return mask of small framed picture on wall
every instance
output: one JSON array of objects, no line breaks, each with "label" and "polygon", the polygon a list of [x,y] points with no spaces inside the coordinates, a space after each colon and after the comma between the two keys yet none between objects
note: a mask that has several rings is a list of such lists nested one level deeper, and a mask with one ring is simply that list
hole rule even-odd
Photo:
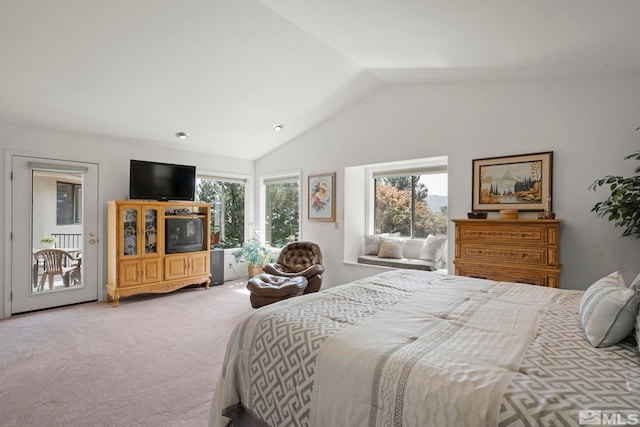
[{"label": "small framed picture on wall", "polygon": [[323,174],[309,175],[308,180],[308,221],[314,221],[335,222],[335,188],[336,172]]}]

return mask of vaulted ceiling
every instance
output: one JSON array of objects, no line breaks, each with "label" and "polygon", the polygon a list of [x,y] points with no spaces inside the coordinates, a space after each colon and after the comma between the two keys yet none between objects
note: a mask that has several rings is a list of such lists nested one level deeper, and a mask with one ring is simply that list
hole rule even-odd
[{"label": "vaulted ceiling", "polygon": [[[149,144],[254,160],[386,85],[427,82],[640,75],[640,0],[315,0],[0,0],[0,120],[63,130],[136,139]],[[174,136],[180,130],[191,135],[182,141]],[[285,124],[280,133],[273,130],[275,124]]]}]

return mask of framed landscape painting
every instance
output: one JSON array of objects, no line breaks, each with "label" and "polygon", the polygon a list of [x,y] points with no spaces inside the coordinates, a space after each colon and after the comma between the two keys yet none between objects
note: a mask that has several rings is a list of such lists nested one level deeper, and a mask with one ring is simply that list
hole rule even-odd
[{"label": "framed landscape painting", "polygon": [[497,211],[505,209],[513,209],[521,211],[551,211],[553,152],[536,153],[510,156],[479,159],[473,159],[473,173],[472,210],[477,211]]},{"label": "framed landscape painting", "polygon": [[335,222],[335,182],[336,172],[324,174],[309,175],[308,180],[309,197],[308,216],[308,221],[318,221]]}]

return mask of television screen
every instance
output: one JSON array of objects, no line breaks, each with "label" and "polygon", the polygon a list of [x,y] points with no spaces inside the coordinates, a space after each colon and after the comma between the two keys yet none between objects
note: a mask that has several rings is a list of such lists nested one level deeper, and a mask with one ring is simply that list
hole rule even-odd
[{"label": "television screen", "polygon": [[136,199],[165,201],[172,200],[185,201],[193,201],[195,198],[196,166],[181,165],[135,160],[130,160],[130,176],[129,199]]},{"label": "television screen", "polygon": [[165,253],[169,254],[185,252],[202,251],[204,242],[204,218],[165,218]]}]

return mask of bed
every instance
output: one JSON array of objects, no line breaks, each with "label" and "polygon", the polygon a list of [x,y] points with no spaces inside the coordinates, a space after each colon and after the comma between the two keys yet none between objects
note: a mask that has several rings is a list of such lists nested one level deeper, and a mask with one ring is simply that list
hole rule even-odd
[{"label": "bed", "polygon": [[[617,343],[594,348],[592,327],[585,336],[585,317],[593,313],[593,307],[585,307],[585,292],[477,279],[415,270],[393,270],[354,282],[266,306],[253,312],[233,330],[211,407],[210,426],[473,426],[574,425],[625,419],[633,421],[640,410],[640,366],[633,329],[617,328]],[[636,293],[624,309],[637,315]],[[595,293],[592,304],[600,303],[604,296]],[[602,319],[602,311],[593,315]]]}]

